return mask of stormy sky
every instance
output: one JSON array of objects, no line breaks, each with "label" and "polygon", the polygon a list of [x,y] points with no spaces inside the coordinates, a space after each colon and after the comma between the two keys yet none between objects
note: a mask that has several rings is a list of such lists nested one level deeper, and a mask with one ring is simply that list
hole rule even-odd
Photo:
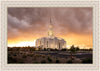
[{"label": "stormy sky", "polygon": [[[14,8],[8,8],[8,16],[7,14],[8,22],[8,44],[12,44],[17,43],[23,41],[33,41],[37,39],[38,38],[42,37],[47,36],[47,33],[50,22],[50,17],[51,17],[53,28],[54,34],[55,36],[64,38],[68,43],[69,45],[74,44],[76,45],[83,44],[81,45],[85,44],[89,47],[90,46],[92,46],[92,30],[93,30],[92,9],[91,7],[81,7],[77,8],[71,7],[60,7],[56,8],[52,7],[46,8],[18,8],[12,7]],[[86,44],[87,43],[89,44]]]}]

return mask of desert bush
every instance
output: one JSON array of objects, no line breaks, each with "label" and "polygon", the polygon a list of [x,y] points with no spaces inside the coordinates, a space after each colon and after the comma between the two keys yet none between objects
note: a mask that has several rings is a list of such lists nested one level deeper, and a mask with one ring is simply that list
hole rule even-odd
[{"label": "desert bush", "polygon": [[35,63],[40,63],[38,62],[32,62]]},{"label": "desert bush", "polygon": [[24,63],[24,61],[20,59],[16,61],[18,62],[16,63]]},{"label": "desert bush", "polygon": [[12,51],[13,49],[9,47],[8,46],[8,51]]},{"label": "desert bush", "polygon": [[21,57],[25,58],[28,56],[24,55]]},{"label": "desert bush", "polygon": [[57,58],[56,63],[59,63],[59,60]]},{"label": "desert bush", "polygon": [[42,60],[41,63],[46,63],[46,61],[44,60]]},{"label": "desert bush", "polygon": [[44,58],[45,58],[45,56],[41,56]]},{"label": "desert bush", "polygon": [[60,51],[66,51],[68,49],[64,48]]},{"label": "desert bush", "polygon": [[72,63],[72,60],[69,60],[65,63]]},{"label": "desert bush", "polygon": [[17,56],[15,53],[13,56]]},{"label": "desert bush", "polygon": [[8,56],[8,63],[16,63],[18,61],[10,56]]},{"label": "desert bush", "polygon": [[16,53],[12,53],[11,55],[16,56]]},{"label": "desert bush", "polygon": [[92,63],[92,59],[88,58],[83,60],[82,59],[82,63]]},{"label": "desert bush", "polygon": [[49,57],[46,59],[50,62],[52,62],[52,59]]},{"label": "desert bush", "polygon": [[38,57],[34,57],[33,60],[36,60],[37,58]]},{"label": "desert bush", "polygon": [[36,54],[37,57],[40,57],[42,55]]},{"label": "desert bush", "polygon": [[71,59],[74,60],[74,58]]},{"label": "desert bush", "polygon": [[31,51],[35,51],[35,48],[31,47],[30,50]]},{"label": "desert bush", "polygon": [[44,51],[47,51],[46,47],[45,49],[44,47]]},{"label": "desert bush", "polygon": [[9,54],[8,52],[8,56],[11,56],[10,52]]},{"label": "desert bush", "polygon": [[28,54],[28,56],[33,57],[33,54]]},{"label": "desert bush", "polygon": [[58,51],[59,50],[55,48],[54,51]]}]

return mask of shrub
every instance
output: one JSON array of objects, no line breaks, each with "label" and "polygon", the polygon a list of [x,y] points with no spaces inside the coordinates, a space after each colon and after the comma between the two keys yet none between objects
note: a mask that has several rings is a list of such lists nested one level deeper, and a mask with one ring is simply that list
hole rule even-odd
[{"label": "shrub", "polygon": [[55,48],[54,50],[57,51],[59,50]]},{"label": "shrub", "polygon": [[49,57],[47,58],[49,62],[52,62],[52,59]]},{"label": "shrub", "polygon": [[40,57],[42,55],[36,54],[37,57]]},{"label": "shrub", "polygon": [[15,53],[13,56],[17,56]]},{"label": "shrub", "polygon": [[12,51],[12,48],[8,47],[8,51]]},{"label": "shrub", "polygon": [[41,63],[46,63],[46,61],[44,60],[42,60]]},{"label": "shrub", "polygon": [[47,51],[46,47],[45,49],[44,47],[44,51]]},{"label": "shrub", "polygon": [[74,60],[74,58],[71,59]]},{"label": "shrub", "polygon": [[56,63],[59,63],[59,60],[56,60]]},{"label": "shrub", "polygon": [[73,44],[70,49],[69,49],[71,53],[75,53],[75,49],[76,50]]},{"label": "shrub", "polygon": [[16,63],[17,62],[16,59],[12,58],[13,57],[8,56],[8,63]]},{"label": "shrub", "polygon": [[63,47],[62,51],[66,51],[68,49],[64,48]]},{"label": "shrub", "polygon": [[37,62],[32,62],[35,63],[39,63]]},{"label": "shrub", "polygon": [[28,56],[24,55],[21,57],[25,58]]},{"label": "shrub", "polygon": [[33,57],[33,54],[31,54],[27,56]]},{"label": "shrub", "polygon": [[45,58],[45,56],[41,56],[44,58]]},{"label": "shrub", "polygon": [[11,54],[8,54],[8,56],[11,56]]},{"label": "shrub", "polygon": [[72,63],[72,60],[69,60],[65,63]]},{"label": "shrub", "polygon": [[38,57],[34,57],[33,60],[36,60],[37,58]]},{"label": "shrub", "polygon": [[17,60],[17,63],[24,63],[24,61],[20,59],[21,60]]},{"label": "shrub", "polygon": [[82,63],[92,63],[92,59],[88,58],[83,60],[82,59]]}]

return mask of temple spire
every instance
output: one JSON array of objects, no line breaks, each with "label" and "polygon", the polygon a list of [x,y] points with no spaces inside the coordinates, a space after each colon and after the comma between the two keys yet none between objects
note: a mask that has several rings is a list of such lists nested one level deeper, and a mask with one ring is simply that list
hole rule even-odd
[{"label": "temple spire", "polygon": [[51,36],[49,37],[53,36],[53,34],[52,23],[51,16],[50,18],[50,22],[49,27],[48,36]]}]

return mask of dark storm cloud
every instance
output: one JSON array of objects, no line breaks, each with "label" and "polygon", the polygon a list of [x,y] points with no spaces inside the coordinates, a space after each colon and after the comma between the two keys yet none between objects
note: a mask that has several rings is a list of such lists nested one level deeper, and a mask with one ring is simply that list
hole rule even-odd
[{"label": "dark storm cloud", "polygon": [[22,33],[28,33],[26,34],[31,35],[33,33],[41,35],[45,35],[48,29],[50,15],[52,19],[53,29],[56,34],[62,34],[67,35],[68,33],[83,34],[92,34],[92,8],[8,8],[8,38],[12,37],[16,37],[22,35],[24,34]]}]

